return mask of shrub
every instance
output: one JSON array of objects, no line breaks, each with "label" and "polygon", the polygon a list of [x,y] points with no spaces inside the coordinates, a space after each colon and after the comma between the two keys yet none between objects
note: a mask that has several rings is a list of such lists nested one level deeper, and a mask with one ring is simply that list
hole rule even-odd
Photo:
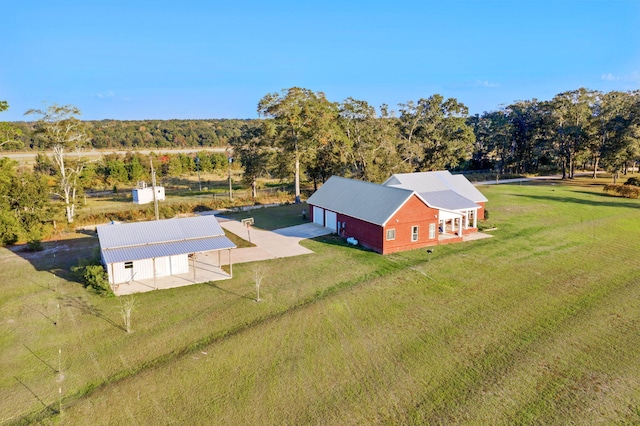
[{"label": "shrub", "polygon": [[640,187],[640,178],[636,177],[631,177],[627,179],[627,181],[623,184],[626,185],[630,185]]},{"label": "shrub", "polygon": [[42,251],[44,248],[41,241],[36,239],[37,240],[31,240],[27,242],[26,250],[29,251],[33,252]]},{"label": "shrub", "polygon": [[606,184],[603,189],[605,193],[613,192],[618,195],[626,198],[637,199],[640,197],[640,187],[632,185],[625,184],[621,185],[617,184]]},{"label": "shrub", "polygon": [[98,255],[95,253],[93,257],[89,259],[81,259],[77,266],[72,267],[71,271],[75,273],[80,279],[84,287],[93,289],[97,293],[103,295],[114,295],[108,281],[108,276],[101,263]]},{"label": "shrub", "polygon": [[84,286],[91,288],[100,294],[111,294],[111,288],[108,282],[108,277],[102,265],[88,265],[84,267],[84,271],[82,275],[84,282]]}]

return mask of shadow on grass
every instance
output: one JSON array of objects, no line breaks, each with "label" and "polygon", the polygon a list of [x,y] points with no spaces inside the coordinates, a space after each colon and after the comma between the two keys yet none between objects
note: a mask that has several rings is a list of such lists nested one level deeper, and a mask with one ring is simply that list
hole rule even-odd
[{"label": "shadow on grass", "polygon": [[[585,199],[575,197],[563,196],[554,197],[554,196],[533,195],[515,194],[516,197],[520,197],[543,201],[550,201],[585,205],[594,206],[632,208],[640,208],[640,201],[605,201]],[[600,199],[606,198],[611,200],[612,196],[595,192],[582,191],[578,193],[586,194],[598,197]],[[620,197],[616,197],[617,200]]]},{"label": "shadow on grass", "polygon": [[87,301],[81,297],[75,297],[65,296],[59,299],[63,304],[63,306],[73,308],[78,310],[82,313],[94,316],[103,320],[109,324],[123,331],[126,331],[126,328],[118,324],[111,319],[105,316],[102,311],[97,308]]},{"label": "shadow on grass", "polygon": [[335,234],[331,234],[312,238],[311,240],[318,242],[341,247],[358,250],[364,252],[375,253],[375,251],[362,246],[359,244],[355,246],[347,243],[345,238],[339,236]]},{"label": "shadow on grass", "polygon": [[[79,263],[80,259],[88,259],[93,257],[95,251],[99,246],[99,242],[97,238],[75,238],[63,240],[42,242],[43,250],[39,251],[27,251],[27,245],[14,246],[10,248],[11,252],[27,261],[38,271],[46,271],[50,272],[57,277],[70,281],[80,283],[79,278],[71,271],[71,267],[75,266]],[[87,235],[95,236],[95,233],[89,232]]]},{"label": "shadow on grass", "polygon": [[223,288],[221,287],[217,284],[210,282],[209,282],[205,284],[207,285],[223,292],[233,295],[237,297],[255,301],[255,299],[254,298],[239,294]]}]

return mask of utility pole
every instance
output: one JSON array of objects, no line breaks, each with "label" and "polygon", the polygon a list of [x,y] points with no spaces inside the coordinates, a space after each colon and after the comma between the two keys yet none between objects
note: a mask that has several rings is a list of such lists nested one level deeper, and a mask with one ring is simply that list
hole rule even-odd
[{"label": "utility pole", "polygon": [[199,185],[199,189],[200,193],[202,191],[200,175],[200,160],[197,154],[196,156],[195,161],[197,169],[198,181]]},{"label": "utility pole", "polygon": [[151,157],[150,160],[151,169],[152,185],[153,197],[154,205],[155,219],[159,221],[159,215],[158,202],[156,194],[156,178],[155,171],[153,167],[153,162]]},{"label": "utility pole", "polygon": [[233,159],[230,155],[228,158],[228,170],[229,190],[229,201],[233,201],[232,185],[231,170],[231,166]]}]

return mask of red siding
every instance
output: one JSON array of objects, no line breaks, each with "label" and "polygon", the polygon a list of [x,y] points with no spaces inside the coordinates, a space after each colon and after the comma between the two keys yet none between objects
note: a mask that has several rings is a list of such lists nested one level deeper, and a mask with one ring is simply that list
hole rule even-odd
[{"label": "red siding", "polygon": [[383,253],[382,227],[378,225],[338,213],[337,218],[338,222],[340,222],[340,235],[346,238],[351,237],[355,238],[363,246],[373,250],[379,253]]},{"label": "red siding", "polygon": [[[421,201],[418,197],[414,195],[404,204],[402,208],[389,219],[383,231],[384,245],[383,254],[415,249],[438,244],[438,210],[429,207]],[[390,229],[395,229],[395,239],[386,241],[386,231]],[[418,226],[418,241],[412,242],[412,226]],[[435,229],[435,238],[429,240],[429,225],[434,223]]]},{"label": "red siding", "polygon": [[477,211],[477,219],[480,220],[484,220],[485,216],[485,203],[483,202],[478,202],[475,204],[478,204],[481,208],[480,207]]},{"label": "red siding", "polygon": [[[389,220],[384,227],[342,214],[337,212],[337,218],[340,235],[345,238],[352,237],[358,240],[359,244],[380,253],[385,254],[421,248],[434,245],[461,242],[462,238],[453,236],[440,240],[438,230],[438,210],[429,207],[414,194]],[[395,240],[386,240],[386,232],[391,229],[395,229]],[[412,241],[412,226],[418,226],[418,241]],[[429,239],[429,224],[435,225],[435,238]],[[311,221],[313,221],[313,206],[309,204],[309,213]],[[479,209],[479,218],[483,217],[483,210],[481,217]]]}]

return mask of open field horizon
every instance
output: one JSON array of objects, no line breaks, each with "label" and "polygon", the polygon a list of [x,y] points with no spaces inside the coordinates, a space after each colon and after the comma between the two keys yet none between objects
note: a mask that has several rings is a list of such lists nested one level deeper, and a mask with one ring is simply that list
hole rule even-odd
[{"label": "open field horizon", "polygon": [[[640,423],[640,334],[640,288],[639,201],[608,196],[587,177],[568,182],[543,182],[481,187],[487,198],[494,238],[468,243],[436,247],[430,256],[424,249],[386,256],[350,247],[332,236],[304,242],[313,255],[234,266],[234,280],[137,295],[132,317],[134,333],[124,333],[117,298],[101,298],[86,291],[65,272],[76,255],[97,247],[97,239],[83,237],[46,257],[0,249],[1,305],[0,364],[6,373],[0,380],[0,424],[52,423],[93,424],[546,424]],[[253,277],[258,267],[264,274],[260,303],[256,303]]]}]

